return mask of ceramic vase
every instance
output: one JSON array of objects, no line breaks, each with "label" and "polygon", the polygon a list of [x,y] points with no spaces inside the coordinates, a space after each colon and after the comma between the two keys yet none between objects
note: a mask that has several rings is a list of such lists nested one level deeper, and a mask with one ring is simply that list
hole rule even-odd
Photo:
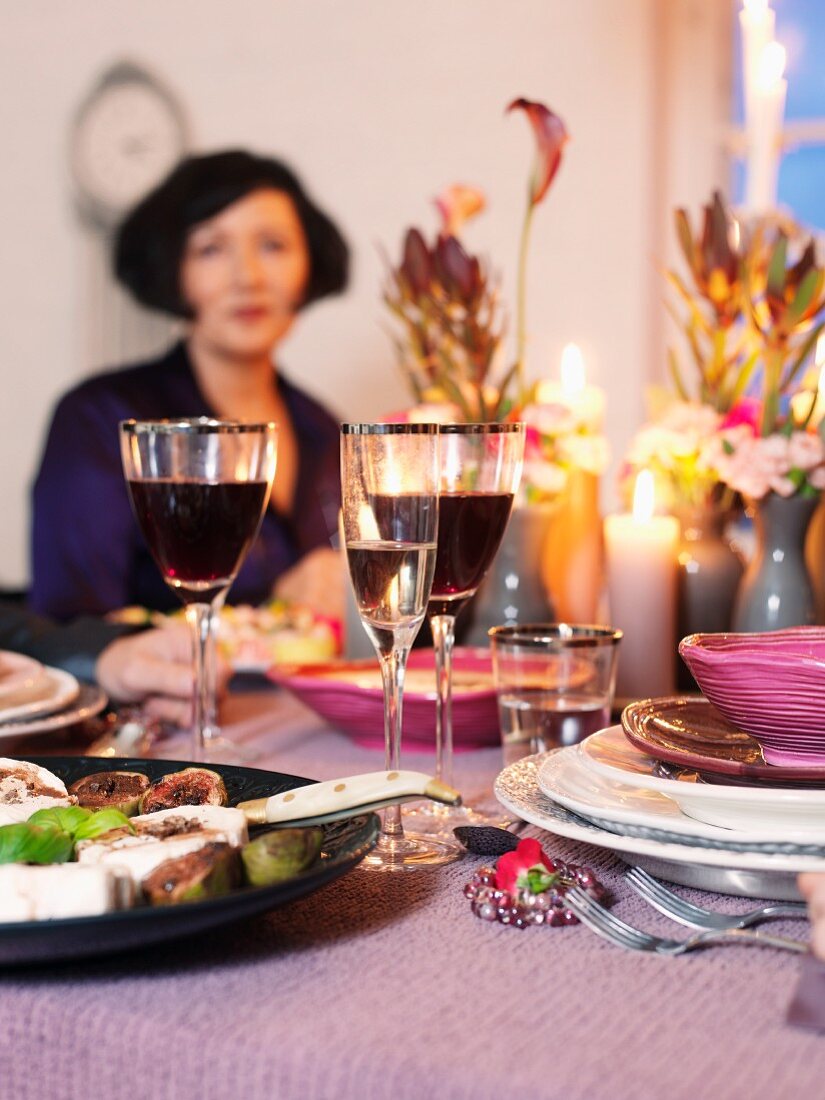
[{"label": "ceramic vase", "polygon": [[[735,600],[745,570],[742,559],[725,537],[727,512],[710,502],[696,507],[680,509],[677,514],[682,527],[677,562],[677,643],[683,636],[695,633],[725,632],[731,629]],[[677,685],[680,690],[696,690],[695,682],[684,662],[678,661]]]},{"label": "ceramic vase", "polygon": [[552,519],[545,545],[542,561],[543,579],[560,621],[583,624],[598,623],[604,584],[604,557],[603,528],[599,505],[599,477],[581,470],[572,470],[569,475],[564,494]]},{"label": "ceramic vase", "polygon": [[463,644],[487,646],[488,640],[487,632],[492,626],[548,622],[555,619],[554,607],[542,580],[542,558],[556,509],[553,504],[532,504],[514,508],[497,554],[472,603],[472,621],[462,638]]},{"label": "ceramic vase", "polygon": [[757,541],[754,555],[740,583],[734,609],[732,629],[739,632],[761,632],[814,623],[815,619],[815,596],[805,560],[805,539],[819,500],[798,495],[785,498],[770,492],[761,500],[752,505]]}]

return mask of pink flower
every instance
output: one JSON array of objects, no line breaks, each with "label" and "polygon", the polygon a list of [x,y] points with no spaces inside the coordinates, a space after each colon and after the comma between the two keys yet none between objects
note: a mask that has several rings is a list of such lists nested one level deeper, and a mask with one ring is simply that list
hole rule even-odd
[{"label": "pink flower", "polygon": [[739,400],[735,406],[727,413],[721,425],[722,430],[748,424],[754,435],[758,434],[762,416],[762,405],[759,399],[752,397],[746,397]]},{"label": "pink flower", "polygon": [[537,143],[537,156],[531,181],[530,204],[535,206],[542,201],[560,166],[563,149],[569,138],[566,128],[561,118],[542,104],[519,97],[508,105],[507,112],[518,109],[525,112],[534,131]]},{"label": "pink flower", "polygon": [[477,189],[466,185],[456,184],[445,189],[434,201],[442,220],[442,233],[447,236],[457,236],[465,222],[483,210],[485,206],[485,199],[483,193]]},{"label": "pink flower", "polygon": [[535,893],[540,892],[550,886],[556,873],[553,865],[536,839],[528,837],[520,841],[515,851],[509,852],[499,858],[496,865],[495,885],[497,889],[513,893],[518,889],[528,889]]}]

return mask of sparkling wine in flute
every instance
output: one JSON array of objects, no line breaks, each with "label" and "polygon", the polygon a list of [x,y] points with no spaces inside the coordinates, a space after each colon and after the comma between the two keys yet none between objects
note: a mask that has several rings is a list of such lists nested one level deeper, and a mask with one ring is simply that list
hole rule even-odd
[{"label": "sparkling wine in flute", "polygon": [[436,558],[436,543],[372,542],[347,542],[347,559],[357,606],[364,625],[374,645],[380,653],[390,654],[395,646],[410,647],[425,615]]}]

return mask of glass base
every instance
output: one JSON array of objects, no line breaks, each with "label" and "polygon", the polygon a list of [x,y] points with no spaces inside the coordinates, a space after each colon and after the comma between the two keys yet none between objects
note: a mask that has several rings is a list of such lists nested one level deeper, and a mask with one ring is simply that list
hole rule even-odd
[{"label": "glass base", "polygon": [[203,763],[213,763],[243,765],[249,765],[261,759],[261,753],[232,741],[220,735],[205,738],[202,759]]},{"label": "glass base", "polygon": [[447,838],[417,833],[405,833],[398,837],[390,837],[382,834],[377,845],[364,859],[359,865],[376,871],[391,872],[402,872],[446,864],[462,858],[465,849],[452,837]]},{"label": "glass base", "polygon": [[514,816],[492,798],[473,805],[450,806],[433,802],[416,803],[404,809],[403,818],[417,833],[444,839],[454,839],[453,831],[456,827],[467,826],[494,826],[505,829],[513,823]]}]

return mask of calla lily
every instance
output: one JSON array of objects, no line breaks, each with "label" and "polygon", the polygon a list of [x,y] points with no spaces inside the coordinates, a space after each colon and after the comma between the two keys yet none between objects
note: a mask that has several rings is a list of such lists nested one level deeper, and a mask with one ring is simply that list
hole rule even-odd
[{"label": "calla lily", "polygon": [[561,118],[542,104],[519,97],[508,105],[507,112],[518,109],[525,112],[534,131],[537,144],[537,154],[530,186],[530,202],[533,207],[541,202],[549,188],[560,166],[563,149],[569,138],[566,128]]},{"label": "calla lily", "polygon": [[483,193],[477,189],[466,185],[456,184],[445,189],[434,201],[442,220],[442,231],[445,236],[457,236],[465,222],[469,220],[483,210],[485,206],[485,198]]},{"label": "calla lily", "polygon": [[452,236],[441,236],[438,240],[432,257],[437,275],[447,291],[466,303],[470,303],[481,285],[481,277],[480,266],[477,258],[469,256],[457,239]]}]

